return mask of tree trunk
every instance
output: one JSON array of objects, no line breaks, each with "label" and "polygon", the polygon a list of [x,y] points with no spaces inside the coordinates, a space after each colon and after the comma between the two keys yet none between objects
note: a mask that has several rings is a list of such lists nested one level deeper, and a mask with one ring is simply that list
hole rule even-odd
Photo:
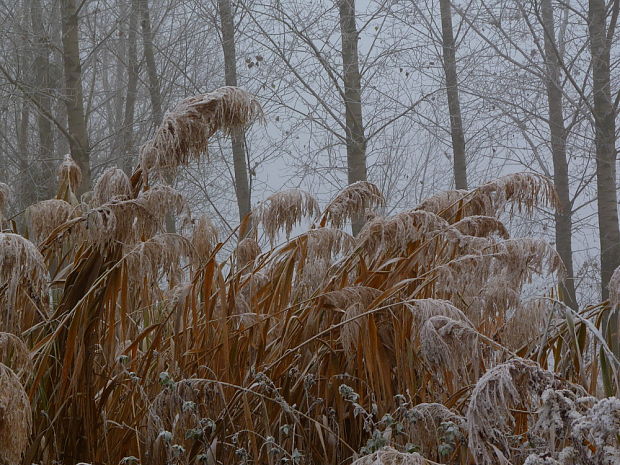
[{"label": "tree trunk", "polygon": [[[148,0],[139,0],[140,4],[141,27],[143,42],[143,48],[149,82],[149,92],[152,110],[154,127],[157,128],[161,123],[163,119],[161,89],[160,81],[157,71],[154,54],[153,39],[148,2]],[[165,216],[166,230],[169,233],[176,233],[175,217],[170,212]],[[168,183],[172,184],[174,180],[171,174],[165,179]]]},{"label": "tree trunk", "polygon": [[566,276],[560,286],[562,302],[577,311],[577,305],[575,292],[572,250],[572,208],[570,197],[568,171],[568,164],[566,154],[566,131],[564,121],[559,57],[555,39],[555,30],[552,0],[542,0],[542,19],[544,30],[544,44],[547,73],[546,80],[546,88],[548,99],[549,125],[550,129],[554,176],[554,185],[558,195],[559,207],[555,215],[555,228],[556,248],[566,267]]},{"label": "tree trunk", "polygon": [[154,56],[153,41],[153,33],[152,33],[148,0],[139,0],[140,4],[141,22],[141,27],[143,42],[143,47],[149,83],[149,92],[152,106],[153,120],[156,128],[161,123],[163,118],[162,107],[161,89]]},{"label": "tree trunk", "polygon": [[455,50],[456,49],[452,23],[451,6],[450,0],[440,0],[440,8],[442,31],[443,63],[446,79],[446,84],[447,96],[450,118],[451,133],[453,156],[453,170],[456,189],[467,189],[466,157],[465,156],[465,141],[462,123],[458,85]]},{"label": "tree trunk", "polygon": [[[50,93],[51,86],[49,48],[49,38],[44,35],[45,31],[42,16],[41,0],[31,0],[30,8],[32,29],[35,39],[34,77],[35,83],[34,97],[42,108],[49,114],[53,114]],[[54,168],[53,164],[54,152],[54,141],[52,123],[42,112],[38,112],[37,119],[37,125],[39,144],[38,150],[39,170],[38,182],[40,190],[36,199],[49,198],[54,194]]]},{"label": "tree trunk", "polygon": [[620,230],[618,222],[616,180],[615,117],[610,88],[610,43],[607,38],[606,17],[606,6],[604,0],[589,0],[589,31],[592,62],[593,84],[593,112],[595,127],[596,164],[597,186],[597,200],[600,242],[601,272],[601,287],[603,300],[608,297],[608,285],[610,278],[616,267],[620,266]]},{"label": "tree trunk", "polygon": [[22,207],[26,208],[36,201],[32,187],[32,180],[30,170],[31,166],[30,162],[28,142],[29,112],[28,104],[24,103],[20,112],[16,134],[17,138],[17,147],[19,164],[18,193],[18,199],[21,203]]},{"label": "tree trunk", "polygon": [[121,131],[121,167],[125,173],[129,176],[131,175],[133,155],[133,129],[135,114],[135,106],[137,94],[137,88],[139,67],[137,57],[137,26],[139,10],[138,0],[131,0],[128,32],[127,63],[128,69],[127,86],[124,113],[123,121]]},{"label": "tree trunk", "polygon": [[[361,77],[359,69],[358,45],[358,34],[356,26],[355,9],[355,0],[339,0],[340,23],[342,47],[343,73],[345,92],[346,139],[348,178],[348,184],[367,180],[366,153],[366,138],[364,132],[361,98]],[[364,223],[364,217],[353,218],[352,231],[354,235],[358,234]]]},{"label": "tree trunk", "polygon": [[61,0],[62,16],[62,50],[64,67],[65,97],[67,111],[68,129],[71,135],[70,146],[71,155],[82,171],[82,182],[78,189],[78,195],[90,189],[90,151],[83,102],[82,77],[78,33],[78,12],[76,8],[75,0]]},{"label": "tree trunk", "polygon": [[[240,129],[236,129],[231,133],[233,159],[235,178],[235,190],[237,199],[240,222],[244,219],[246,215],[250,213],[251,207],[251,191],[248,176],[248,172],[244,142],[244,132]],[[230,0],[218,0],[218,5],[222,31],[222,40],[225,70],[225,84],[228,86],[237,86],[236,52],[235,45],[233,15]]]}]

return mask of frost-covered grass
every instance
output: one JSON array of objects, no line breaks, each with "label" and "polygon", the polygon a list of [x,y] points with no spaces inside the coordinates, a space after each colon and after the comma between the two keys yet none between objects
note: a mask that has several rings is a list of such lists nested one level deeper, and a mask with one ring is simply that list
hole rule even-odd
[{"label": "frost-covered grass", "polygon": [[[15,231],[7,221],[0,236],[0,301],[1,411],[11,422],[0,422],[0,436],[11,463],[21,456],[23,463],[180,464],[424,464],[618,464],[620,408],[614,331],[617,289],[611,291],[612,301],[573,312],[555,298],[563,266],[555,250],[540,239],[511,237],[499,218],[515,210],[530,212],[539,205],[553,206],[555,198],[550,180],[524,172],[511,175],[471,190],[438,193],[414,209],[383,218],[376,213],[384,200],[375,185],[365,182],[349,186],[323,207],[306,192],[291,190],[269,197],[243,225],[243,233],[221,239],[208,218],[194,218],[180,193],[161,183],[162,172],[172,170],[206,147],[206,140],[188,141],[184,138],[209,137],[216,130],[247,124],[261,112],[243,91],[229,89],[186,102],[169,115],[152,142],[145,146],[141,164],[130,179],[116,169],[106,171],[80,204],[73,193],[80,177],[70,159],[61,166],[58,198],[30,207],[25,230]],[[546,294],[534,298],[523,291],[532,278],[549,283]],[[356,238],[346,233],[346,223],[363,216],[369,220]],[[177,215],[178,233],[165,233],[165,214]],[[312,227],[293,238],[288,236],[306,222]],[[7,399],[25,399],[23,406]]]}]

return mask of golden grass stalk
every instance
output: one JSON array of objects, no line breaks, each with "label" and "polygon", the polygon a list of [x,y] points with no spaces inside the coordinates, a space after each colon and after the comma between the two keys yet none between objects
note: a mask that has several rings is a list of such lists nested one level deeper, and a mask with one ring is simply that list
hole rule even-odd
[{"label": "golden grass stalk", "polygon": [[[538,415],[541,387],[557,385],[558,377],[521,358],[504,363],[513,354],[499,343],[511,344],[504,331],[532,332],[519,354],[528,354],[595,392],[602,371],[591,345],[602,311],[599,307],[578,314],[595,328],[591,331],[582,320],[550,327],[540,319],[509,329],[518,322],[524,285],[535,275],[561,272],[556,254],[540,240],[508,239],[497,214],[514,202],[527,204],[526,189],[540,201],[544,194],[522,175],[440,200],[431,212],[419,209],[372,220],[356,240],[334,225],[343,225],[380,201],[371,188],[357,186],[326,209],[316,225],[271,249],[259,247],[255,236],[219,241],[214,227],[205,219],[197,220],[187,236],[163,234],[163,216],[168,209],[190,218],[186,203],[171,187],[140,185],[138,171],[128,199],[115,198],[116,188],[105,189],[107,202],[55,228],[42,243],[48,265],[56,262],[48,244],[63,238],[69,251],[62,270],[54,275],[54,314],[20,328],[28,345],[34,347],[35,376],[29,387],[35,414],[35,441],[26,462],[47,464],[64,456],[91,463],[116,463],[132,455],[144,464],[189,463],[301,463],[422,463],[433,461],[461,465],[498,459],[497,450],[513,464],[522,464],[530,450],[522,446]],[[302,217],[316,216],[316,202],[298,192],[286,192],[260,222],[271,225],[270,235],[293,232]],[[18,308],[31,306],[31,280],[17,279]],[[423,455],[399,453],[407,442],[419,445]],[[446,423],[457,424],[458,438],[445,439]],[[28,269],[14,263],[8,268],[11,273]]]}]

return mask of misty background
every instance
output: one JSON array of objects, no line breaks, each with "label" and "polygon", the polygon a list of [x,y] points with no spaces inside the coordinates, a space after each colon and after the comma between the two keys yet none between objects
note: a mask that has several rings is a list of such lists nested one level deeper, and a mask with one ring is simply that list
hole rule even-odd
[{"label": "misty background", "polygon": [[553,178],[559,195],[560,215],[548,209],[510,220],[513,235],[540,235],[556,246],[568,268],[566,303],[596,302],[620,260],[615,171],[618,101],[617,3],[538,0],[455,2],[447,0],[314,1],[148,0],[2,0],[0,7],[0,180],[11,187],[10,217],[19,223],[28,204],[54,196],[56,169],[68,152],[87,173],[81,191],[86,193],[104,169],[117,165],[130,174],[139,163],[140,146],[150,138],[165,115],[182,99],[227,85],[237,85],[256,95],[264,109],[264,124],[214,139],[206,156],[184,169],[174,184],[189,200],[194,213],[206,213],[225,235],[231,234],[242,216],[273,192],[297,187],[315,195],[323,205],[348,183],[368,178],[386,195],[385,215],[413,208],[424,199],[440,190],[475,187],[507,173],[530,171]]}]

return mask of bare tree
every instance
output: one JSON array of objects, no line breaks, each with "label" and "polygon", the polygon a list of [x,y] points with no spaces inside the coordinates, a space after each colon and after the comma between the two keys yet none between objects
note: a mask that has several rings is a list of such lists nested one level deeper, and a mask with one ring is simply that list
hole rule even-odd
[{"label": "bare tree", "polygon": [[69,141],[72,156],[82,171],[82,183],[77,193],[82,193],[90,188],[91,177],[90,172],[90,152],[83,98],[82,81],[82,70],[81,66],[78,27],[78,19],[79,11],[74,0],[61,0],[62,21],[62,51],[64,67],[65,97],[67,112],[68,130],[71,136]]},{"label": "bare tree", "polygon": [[606,2],[602,0],[589,0],[588,26],[592,61],[592,73],[593,111],[595,131],[597,194],[601,267],[601,289],[604,300],[608,295],[607,285],[614,271],[620,264],[620,229],[618,221],[616,181],[615,110],[612,101],[610,83],[610,49],[619,7],[618,1],[613,3],[613,11],[611,23],[608,30]]},{"label": "bare tree", "polygon": [[[366,151],[366,145],[367,141],[364,132],[361,97],[361,77],[359,67],[358,42],[358,33],[356,23],[355,0],[338,0],[341,36],[341,49],[343,68],[344,98],[346,121],[346,142],[348,177],[348,184],[367,180]],[[352,225],[352,231],[355,236],[360,230],[364,223],[364,218],[354,218]]]},{"label": "bare tree", "polygon": [[149,85],[148,86],[152,109],[153,121],[156,128],[163,119],[161,90],[159,76],[157,70],[155,59],[153,43],[153,37],[148,0],[139,0],[140,7],[141,27],[143,43],[143,48]]},{"label": "bare tree", "polygon": [[126,96],[125,100],[123,122],[121,129],[121,166],[128,175],[131,171],[132,165],[133,134],[133,128],[135,116],[135,109],[137,94],[139,67],[137,56],[137,29],[138,17],[140,9],[139,4],[139,0],[131,0],[128,31],[127,66],[128,70]]},{"label": "bare tree", "polygon": [[[235,189],[240,220],[250,213],[251,207],[251,194],[250,185],[248,179],[248,172],[244,142],[244,132],[240,129],[234,129],[231,134],[235,184]],[[224,57],[225,73],[225,84],[228,86],[237,86],[237,77],[236,56],[234,23],[230,0],[218,0],[218,6],[220,18],[222,35],[222,44]]]},{"label": "bare tree", "polygon": [[52,82],[50,70],[50,41],[46,34],[42,14],[41,0],[31,0],[30,9],[32,32],[35,40],[34,68],[34,91],[33,95],[42,111],[37,112],[38,152],[38,159],[41,166],[38,167],[39,176],[38,177],[42,184],[39,198],[48,198],[53,190],[52,161],[54,157],[54,137],[52,123],[44,113],[52,114],[52,99],[50,95],[52,86]]},{"label": "bare tree", "polygon": [[443,64],[446,80],[446,87],[450,119],[453,159],[453,170],[456,189],[467,189],[467,175],[465,145],[465,140],[462,121],[458,86],[458,82],[456,62],[456,47],[452,23],[452,19],[451,4],[450,0],[440,0],[441,27],[442,31]]},{"label": "bare tree", "polygon": [[561,299],[573,309],[577,309],[574,280],[572,245],[572,207],[570,197],[568,170],[568,164],[566,154],[566,131],[563,112],[563,93],[560,80],[561,70],[559,59],[559,50],[556,44],[556,39],[553,9],[551,0],[542,0],[541,7],[542,24],[544,29],[544,48],[547,71],[546,82],[549,127],[551,139],[551,149],[553,161],[553,173],[554,185],[558,195],[559,207],[555,214],[555,227],[556,247],[566,267],[566,276],[561,286],[562,290]]}]

